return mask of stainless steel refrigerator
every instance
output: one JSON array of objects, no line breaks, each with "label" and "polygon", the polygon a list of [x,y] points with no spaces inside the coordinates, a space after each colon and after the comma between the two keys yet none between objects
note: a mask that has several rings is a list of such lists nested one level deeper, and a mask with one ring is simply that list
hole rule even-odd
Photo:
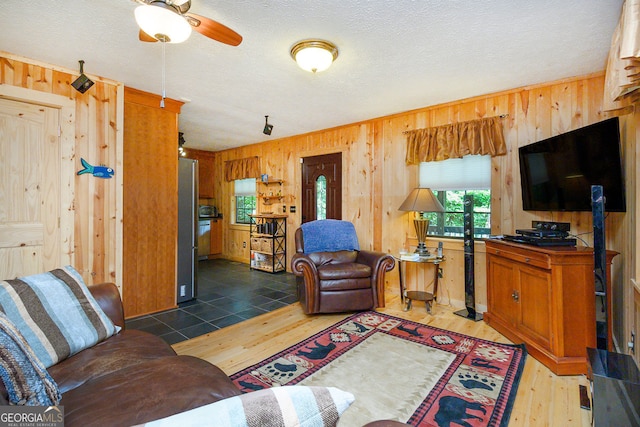
[{"label": "stainless steel refrigerator", "polygon": [[177,302],[181,303],[196,298],[197,294],[198,230],[198,161],[179,157],[178,178],[178,242],[177,265]]}]

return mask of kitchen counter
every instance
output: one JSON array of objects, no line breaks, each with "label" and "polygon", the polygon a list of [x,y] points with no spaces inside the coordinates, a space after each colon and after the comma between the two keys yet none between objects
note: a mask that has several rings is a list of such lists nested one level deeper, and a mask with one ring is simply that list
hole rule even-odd
[{"label": "kitchen counter", "polygon": [[217,220],[222,219],[222,215],[218,215],[218,216],[205,217],[201,216],[198,218],[200,221],[207,220]]}]

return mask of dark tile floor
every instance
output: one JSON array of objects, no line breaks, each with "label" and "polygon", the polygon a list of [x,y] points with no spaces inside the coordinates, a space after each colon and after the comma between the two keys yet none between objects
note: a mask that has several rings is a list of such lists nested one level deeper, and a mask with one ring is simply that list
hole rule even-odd
[{"label": "dark tile floor", "polygon": [[293,303],[297,301],[295,278],[293,274],[284,272],[273,274],[256,270],[251,270],[247,264],[220,259],[199,261],[198,268],[198,292],[197,299],[183,303],[176,309],[127,320],[126,328],[144,330],[159,336],[171,345],[242,321]]}]

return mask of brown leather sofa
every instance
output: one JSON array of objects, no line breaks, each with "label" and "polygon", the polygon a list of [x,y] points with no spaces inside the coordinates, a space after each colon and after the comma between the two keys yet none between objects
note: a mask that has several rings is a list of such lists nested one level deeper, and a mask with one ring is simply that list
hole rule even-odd
[{"label": "brown leather sofa", "polygon": [[[115,324],[123,328],[121,332],[94,346],[78,353],[49,368],[49,372],[56,382],[62,395],[60,405],[64,406],[66,427],[81,426],[128,426],[142,423],[165,417],[223,399],[242,394],[222,370],[204,360],[189,356],[178,356],[172,348],[161,339],[143,331],[125,330],[122,304],[116,286],[110,283],[88,287],[101,307]],[[8,405],[8,397],[4,385],[0,380],[0,405]]]},{"label": "brown leather sofa", "polygon": [[305,314],[344,312],[351,311],[361,311],[385,306],[384,283],[385,272],[393,270],[395,263],[394,257],[387,254],[377,252],[361,250],[342,250],[338,251],[305,253],[304,235],[302,228],[298,228],[295,233],[296,254],[292,257],[292,271],[297,277],[298,295]]},{"label": "brown leather sofa", "polygon": [[[76,427],[133,426],[169,416],[224,399],[242,394],[223,371],[206,361],[195,357],[177,355],[173,349],[161,339],[146,332],[135,330],[125,330],[123,308],[117,288],[111,282],[88,287],[100,306],[115,324],[123,328],[119,333],[52,366],[48,370],[58,385],[62,396],[60,405],[64,407],[64,427]],[[7,392],[4,383],[0,380],[0,406],[9,405]],[[378,427],[388,427],[406,424],[383,421],[370,425]]]}]

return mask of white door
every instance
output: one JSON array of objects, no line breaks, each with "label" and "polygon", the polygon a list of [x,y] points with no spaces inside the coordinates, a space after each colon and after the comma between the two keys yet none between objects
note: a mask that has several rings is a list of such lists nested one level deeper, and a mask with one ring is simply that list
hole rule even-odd
[{"label": "white door", "polygon": [[38,273],[59,267],[61,258],[60,219],[60,162],[59,113],[58,109],[0,98],[0,280],[11,279],[20,276]]}]

